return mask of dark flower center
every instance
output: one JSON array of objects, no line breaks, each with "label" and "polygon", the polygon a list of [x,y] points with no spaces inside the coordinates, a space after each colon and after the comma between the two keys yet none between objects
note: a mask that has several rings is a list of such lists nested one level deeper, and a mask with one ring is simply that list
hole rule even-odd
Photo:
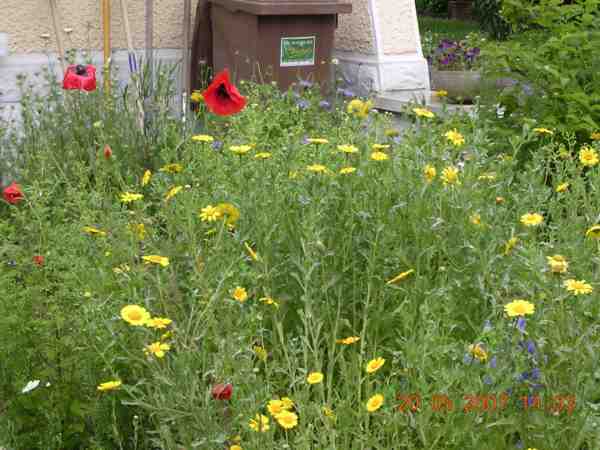
[{"label": "dark flower center", "polygon": [[83,65],[78,65],[75,67],[75,71],[77,75],[82,76],[87,74],[87,70],[85,66]]},{"label": "dark flower center", "polygon": [[217,90],[217,95],[220,99],[225,100],[229,100],[230,98],[230,96],[228,92],[227,91],[225,84],[220,84]]}]

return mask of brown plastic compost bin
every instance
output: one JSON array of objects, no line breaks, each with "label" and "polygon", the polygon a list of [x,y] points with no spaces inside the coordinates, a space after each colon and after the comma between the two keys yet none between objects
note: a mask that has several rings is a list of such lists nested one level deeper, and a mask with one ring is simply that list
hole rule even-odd
[{"label": "brown plastic compost bin", "polygon": [[199,88],[199,64],[204,63],[216,72],[228,67],[236,78],[264,82],[276,81],[281,89],[286,89],[293,83],[301,79],[326,84],[331,76],[330,67],[338,13],[351,13],[352,4],[338,0],[200,0],[197,11],[192,64],[194,87]]}]

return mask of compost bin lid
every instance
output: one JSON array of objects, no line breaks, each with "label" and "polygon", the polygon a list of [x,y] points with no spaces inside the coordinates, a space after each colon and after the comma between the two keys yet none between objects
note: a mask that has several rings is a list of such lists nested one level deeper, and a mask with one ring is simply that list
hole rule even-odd
[{"label": "compost bin lid", "polygon": [[212,4],[220,5],[232,11],[241,11],[257,15],[319,15],[343,13],[348,13],[352,12],[352,4],[345,0],[210,0]]}]

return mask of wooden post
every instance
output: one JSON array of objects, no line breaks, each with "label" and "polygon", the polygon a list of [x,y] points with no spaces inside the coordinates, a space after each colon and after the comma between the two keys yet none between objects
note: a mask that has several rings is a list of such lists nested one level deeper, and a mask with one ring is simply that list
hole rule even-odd
[{"label": "wooden post", "polygon": [[50,9],[53,25],[54,33],[56,38],[58,54],[58,58],[64,75],[66,68],[64,48],[63,46],[60,25],[56,4],[56,0],[49,0]]},{"label": "wooden post", "polygon": [[146,62],[149,70],[150,81],[150,85],[153,86],[153,33],[154,29],[153,10],[153,0],[146,0],[145,17],[146,21],[145,32]]},{"label": "wooden post", "polygon": [[103,58],[104,88],[106,95],[109,95],[111,86],[110,71],[111,45],[111,7],[110,0],[102,0],[102,14],[103,36]]},{"label": "wooden post", "polygon": [[142,95],[140,75],[137,70],[137,64],[133,44],[127,6],[127,0],[120,0],[125,30],[128,49],[128,55],[130,71],[133,80],[135,84],[137,93],[136,92],[137,97],[136,101],[138,110],[138,124],[142,132],[144,131],[145,113],[141,95]]},{"label": "wooden post", "polygon": [[182,108],[184,121],[187,114],[188,104],[188,100],[190,89],[190,30],[191,26],[190,22],[191,18],[191,0],[184,0],[183,44],[183,56],[182,79]]}]

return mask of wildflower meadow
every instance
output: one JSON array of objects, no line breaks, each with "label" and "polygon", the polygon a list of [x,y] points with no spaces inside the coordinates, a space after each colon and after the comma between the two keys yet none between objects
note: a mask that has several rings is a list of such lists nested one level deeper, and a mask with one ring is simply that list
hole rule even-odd
[{"label": "wildflower meadow", "polygon": [[[483,449],[592,450],[600,448],[600,285],[599,133],[576,136],[545,123],[524,122],[508,138],[492,139],[494,123],[485,116],[433,111],[422,105],[408,105],[403,117],[410,125],[400,131],[389,114],[374,109],[371,101],[339,90],[324,98],[317,87],[304,82],[283,93],[270,84],[235,83],[223,72],[206,91],[193,94],[194,111],[184,123],[172,112],[172,89],[164,77],[150,92],[143,130],[138,125],[134,90],[85,89],[75,77],[65,89],[55,83],[44,97],[24,85],[22,123],[0,125],[5,183],[0,210],[0,446],[11,450],[86,449],[205,449],[434,450]],[[87,76],[92,72],[74,69],[69,74]]]}]

